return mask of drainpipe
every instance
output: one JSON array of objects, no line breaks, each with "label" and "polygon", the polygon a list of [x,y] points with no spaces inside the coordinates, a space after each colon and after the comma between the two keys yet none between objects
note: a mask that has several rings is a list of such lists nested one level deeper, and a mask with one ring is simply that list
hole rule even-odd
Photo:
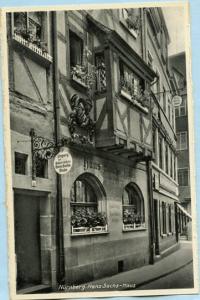
[{"label": "drainpipe", "polygon": [[151,158],[150,158],[146,161],[147,173],[147,180],[149,200],[149,249],[150,253],[149,258],[149,262],[150,264],[154,264],[154,215],[153,198],[152,179],[152,169]]},{"label": "drainpipe", "polygon": [[[56,173],[57,191],[56,212],[55,210],[56,216],[55,215],[56,221],[56,268],[57,284],[63,283],[65,276],[64,254],[63,225],[63,217],[62,194],[62,186],[61,175]],[[53,42],[53,92],[54,108],[55,136],[56,146],[59,147],[59,143],[61,139],[60,124],[60,114],[59,91],[59,83],[58,62],[58,58],[57,35],[57,13],[52,11],[52,20]]]}]

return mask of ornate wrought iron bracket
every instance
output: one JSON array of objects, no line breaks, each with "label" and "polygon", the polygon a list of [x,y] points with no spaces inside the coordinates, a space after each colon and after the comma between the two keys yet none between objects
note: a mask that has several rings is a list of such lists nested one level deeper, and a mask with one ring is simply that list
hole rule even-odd
[{"label": "ornate wrought iron bracket", "polygon": [[37,158],[48,160],[54,157],[58,152],[61,146],[63,146],[63,144],[61,143],[56,143],[56,142],[43,137],[39,136],[36,135],[34,130],[33,127],[30,131],[31,142],[32,162],[32,181],[34,181],[36,180],[36,176]]}]

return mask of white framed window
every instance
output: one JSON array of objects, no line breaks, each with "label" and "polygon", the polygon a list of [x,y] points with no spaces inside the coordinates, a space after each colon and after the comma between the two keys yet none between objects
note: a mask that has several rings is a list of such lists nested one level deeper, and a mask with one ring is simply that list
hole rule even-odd
[{"label": "white framed window", "polygon": [[188,168],[179,168],[178,171],[178,182],[180,186],[188,186],[189,184],[189,172]]},{"label": "white framed window", "polygon": [[142,194],[139,188],[136,184],[132,183],[129,183],[124,189],[122,197],[123,217],[123,230],[127,231],[130,230],[134,230],[141,229],[145,228],[145,223],[144,206],[144,202]]},{"label": "white framed window", "polygon": [[178,132],[177,135],[177,150],[187,150],[188,146],[187,145],[187,132]]}]

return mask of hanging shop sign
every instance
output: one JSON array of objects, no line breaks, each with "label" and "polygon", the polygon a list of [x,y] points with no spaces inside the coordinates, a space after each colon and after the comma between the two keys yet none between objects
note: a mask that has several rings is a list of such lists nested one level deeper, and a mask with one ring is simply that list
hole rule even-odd
[{"label": "hanging shop sign", "polygon": [[55,157],[54,162],[54,167],[56,172],[61,175],[68,173],[71,170],[73,161],[71,155],[67,149],[64,149],[58,153]]},{"label": "hanging shop sign", "polygon": [[181,105],[182,101],[182,97],[178,95],[176,95],[172,98],[173,104],[176,108],[177,107]]}]

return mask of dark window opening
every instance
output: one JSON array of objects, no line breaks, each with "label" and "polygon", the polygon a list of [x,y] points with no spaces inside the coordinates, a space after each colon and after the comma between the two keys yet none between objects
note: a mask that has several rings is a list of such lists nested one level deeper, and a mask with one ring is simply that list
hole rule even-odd
[{"label": "dark window opening", "polygon": [[83,40],[77,35],[71,31],[70,31],[69,35],[70,43],[70,63],[71,67],[73,67],[78,66],[76,65],[82,66],[83,62]]},{"label": "dark window opening", "polygon": [[169,164],[168,157],[168,146],[166,143],[165,150],[165,156],[166,170],[167,175],[169,173],[169,169],[168,162]]},{"label": "dark window opening", "polygon": [[15,173],[17,174],[26,175],[27,173],[27,161],[28,155],[16,152],[15,153]]},{"label": "dark window opening", "polygon": [[160,136],[159,141],[159,166],[162,170],[163,166],[163,162],[162,155],[163,155],[162,150],[163,146],[162,148],[162,139]]},{"label": "dark window opening", "polygon": [[163,234],[166,234],[167,233],[166,228],[166,203],[162,202],[162,227],[163,231],[162,229]]},{"label": "dark window opening", "polygon": [[169,205],[168,210],[168,216],[169,230],[170,234],[172,231],[172,225],[171,212],[171,205]]},{"label": "dark window opening", "polygon": [[124,270],[124,261],[120,260],[122,261],[118,261],[118,273],[125,271]]},{"label": "dark window opening", "polygon": [[37,157],[36,160],[36,177],[43,178],[48,178],[48,161],[39,157]]},{"label": "dark window opening", "polygon": [[187,168],[185,169],[178,169],[178,182],[180,186],[188,186],[189,180],[188,181],[189,173]]}]

